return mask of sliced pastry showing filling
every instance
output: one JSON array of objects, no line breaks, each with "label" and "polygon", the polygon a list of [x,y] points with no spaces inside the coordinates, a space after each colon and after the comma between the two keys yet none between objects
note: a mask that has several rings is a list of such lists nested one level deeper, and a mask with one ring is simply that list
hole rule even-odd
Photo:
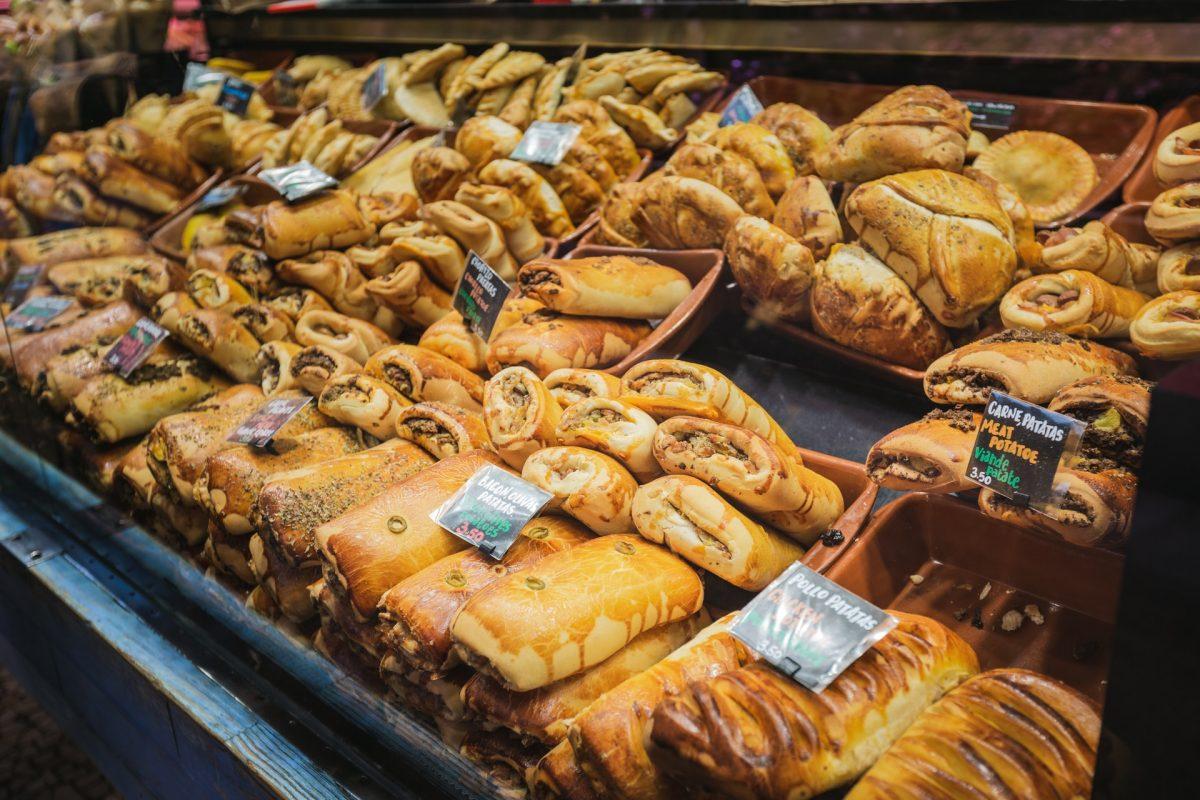
[{"label": "sliced pastry showing filling", "polygon": [[1162,140],[1155,153],[1153,164],[1154,175],[1162,185],[1168,186],[1200,180],[1200,121],[1183,127],[1173,132]]},{"label": "sliced pastry showing filling", "polygon": [[1044,232],[1038,236],[1042,244],[1040,271],[1062,272],[1068,270],[1080,270],[1093,273],[1110,284],[1129,286],[1132,280],[1132,269],[1138,255],[1127,240],[1104,223],[1093,220],[1081,228],[1064,227],[1052,232]]},{"label": "sliced pastry showing filling", "polygon": [[620,395],[620,379],[608,373],[596,370],[569,368],[562,368],[552,372],[545,377],[543,382],[564,409],[581,400],[594,397],[615,398]]},{"label": "sliced pastry showing filling", "polygon": [[926,394],[934,403],[984,405],[991,391],[996,389],[1029,402],[1045,404],[1065,385],[1084,378],[1099,375],[1136,375],[1136,364],[1130,356],[1114,349],[1056,332],[1037,332],[1026,329],[1009,329],[958,348],[934,361],[926,371],[924,382]]},{"label": "sliced pastry showing filling", "polygon": [[1157,262],[1157,289],[1163,294],[1180,290],[1200,291],[1200,242],[1191,242],[1175,246],[1162,252]]},{"label": "sliced pastry showing filling", "polygon": [[601,796],[593,787],[577,760],[574,752],[569,742],[564,741],[552,748],[538,763],[535,769],[527,773],[527,782],[530,787],[530,797],[534,800],[556,800],[569,798],[573,800],[598,800]]},{"label": "sliced pastry showing filling", "polygon": [[500,729],[489,731],[482,729],[472,729],[467,732],[459,746],[460,754],[483,768],[489,777],[502,788],[502,797],[513,798],[523,798],[528,796],[526,774],[536,768],[537,763],[546,752],[546,748],[539,744],[525,741],[520,737]]},{"label": "sliced pastry showing filling", "polygon": [[375,353],[364,364],[364,373],[383,380],[413,402],[430,401],[455,405],[469,412],[478,413],[482,411],[484,379],[438,352],[419,346],[400,344],[388,347]]},{"label": "sliced pastry showing filling", "polygon": [[657,425],[653,418],[639,409],[615,398],[591,397],[565,408],[556,430],[558,441],[565,445],[576,445],[600,451],[616,459],[627,468],[640,484],[663,473],[654,456],[653,445]]},{"label": "sliced pastry showing filling", "polygon": [[208,270],[198,270],[189,275],[187,282],[187,291],[202,308],[232,310],[237,307],[255,302],[255,298],[246,288],[227,274]]},{"label": "sliced pastry showing filling", "polygon": [[644,320],[566,315],[543,307],[523,314],[501,330],[494,327],[486,358],[489,370],[497,372],[507,366],[519,365],[526,366],[542,377],[560,368],[608,368],[628,357],[635,347],[653,331],[651,325]]},{"label": "sliced pastry showing filling", "polygon": [[281,341],[271,341],[262,345],[255,358],[260,371],[260,385],[265,395],[273,395],[299,386],[291,371],[292,361],[303,348],[296,343]]},{"label": "sliced pastry showing filling", "polygon": [[1036,331],[1054,331],[1085,338],[1119,338],[1128,335],[1129,326],[1136,313],[1151,299],[1137,291],[1109,283],[1092,272],[1077,270],[1068,270],[1058,273],[1033,276],[1013,286],[1000,301],[1000,316],[1008,328],[1023,328]]},{"label": "sliced pastry showing filling", "polygon": [[892,431],[873,445],[866,458],[867,475],[878,485],[894,490],[945,493],[967,491],[977,486],[966,478],[966,470],[982,415],[963,408],[933,410],[920,420]]},{"label": "sliced pastry showing filling", "polygon": [[521,469],[528,457],[542,448],[556,444],[556,429],[561,417],[561,408],[544,384],[534,373],[523,367],[509,367],[495,374],[487,383],[484,394],[484,419],[491,442],[502,459],[515,469]]},{"label": "sliced pastry showing filling", "polygon": [[264,303],[256,303],[235,308],[230,315],[245,327],[260,342],[293,341],[294,324],[286,314]]},{"label": "sliced pastry showing filling", "polygon": [[1115,462],[1135,472],[1140,467],[1150,407],[1152,384],[1139,378],[1124,376],[1099,376],[1078,381],[1061,389],[1047,406],[1050,410],[1069,415],[1087,424],[1084,432],[1079,454],[1081,460],[1077,465],[1084,469],[1100,468],[1105,462]]},{"label": "sliced pastry showing filling", "polygon": [[396,435],[400,438],[415,443],[432,456],[439,460],[475,449],[492,449],[486,426],[481,415],[447,403],[428,401],[402,408],[396,418]]},{"label": "sliced pastry showing filling", "polygon": [[302,348],[291,357],[290,370],[292,378],[299,387],[315,397],[319,397],[325,385],[331,380],[337,377],[361,372],[362,366],[358,361],[338,351],[325,346],[315,345]]},{"label": "sliced pastry showing filling", "polygon": [[1036,224],[1052,223],[1069,215],[1088,197],[1100,179],[1094,161],[1089,153],[1069,138],[1046,131],[1021,130],[1010,133],[994,141],[973,162],[974,168],[990,175],[1014,190],[1026,205]]},{"label": "sliced pastry showing filling", "polygon": [[631,506],[638,484],[629,471],[616,460],[597,451],[573,446],[544,447],[525,459],[521,477],[553,495],[546,508],[560,510],[574,517],[594,532],[602,535],[632,532]]},{"label": "sliced pastry showing filling", "polygon": [[410,405],[410,401],[385,382],[362,373],[345,375],[332,379],[325,384],[318,399],[318,406],[321,412],[341,423],[355,427],[381,440],[395,438],[397,417],[401,409]]},{"label": "sliced pastry showing filling", "polygon": [[1145,228],[1154,239],[1164,245],[1170,246],[1183,242],[1200,239],[1200,182],[1192,182],[1168,189],[1155,198],[1146,213]]},{"label": "sliced pastry showing filling", "polygon": [[257,382],[258,376],[257,354],[261,344],[246,327],[236,320],[232,315],[221,309],[199,308],[184,314],[179,318],[173,333],[182,344],[197,355],[209,360],[238,382],[247,383]]},{"label": "sliced pastry showing filling", "polygon": [[1191,358],[1200,353],[1200,291],[1180,290],[1165,294],[1145,304],[1134,319],[1130,327],[1130,337],[1139,350],[1150,357],[1174,360]]},{"label": "sliced pastry showing filling", "polygon": [[312,310],[297,319],[295,331],[296,340],[302,345],[323,345],[346,355],[362,364],[377,351],[393,343],[387,333],[369,322],[331,311]]}]

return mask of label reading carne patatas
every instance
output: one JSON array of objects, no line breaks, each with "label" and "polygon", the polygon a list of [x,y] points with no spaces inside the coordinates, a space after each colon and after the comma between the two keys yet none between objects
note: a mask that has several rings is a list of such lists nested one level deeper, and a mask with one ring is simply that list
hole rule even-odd
[{"label": "label reading carne patatas", "polygon": [[13,308],[24,302],[29,292],[37,283],[45,269],[45,264],[40,264],[21,265],[5,289],[4,296],[4,302],[9,308]]},{"label": "label reading carne patatas", "polygon": [[964,102],[972,114],[971,121],[971,128],[990,128],[1008,131],[1011,127],[1017,107],[1014,103],[996,101],[970,100]]},{"label": "label reading carne patatas", "polygon": [[73,304],[73,299],[59,296],[42,296],[28,299],[11,312],[5,320],[6,327],[35,333],[44,330],[47,324],[65,311]]},{"label": "label reading carne patatas", "polygon": [[228,437],[227,441],[241,443],[263,448],[268,446],[278,431],[291,419],[314,399],[310,396],[301,397],[285,397],[269,400],[249,417]]},{"label": "label reading carne patatas", "polygon": [[295,164],[264,170],[257,176],[276,190],[289,202],[295,202],[325,190],[337,187],[338,181],[314,166],[305,159]]},{"label": "label reading carne patatas", "polygon": [[246,112],[255,89],[254,85],[240,78],[233,76],[227,76],[224,81],[215,104],[239,116],[244,116]]},{"label": "label reading carne patatas", "polygon": [[453,495],[430,515],[432,520],[451,533],[472,544],[491,558],[498,560],[503,557],[528,522],[539,513],[552,497],[550,493],[498,467],[489,465],[479,470]]},{"label": "label reading carne patatas", "polygon": [[1055,485],[1055,476],[1062,459],[1076,450],[1085,427],[1083,422],[993,390],[988,400],[967,467],[967,477],[972,481],[990,489],[1015,502],[1041,511],[1053,506],[1062,495],[1064,487]]},{"label": "label reading carne patatas", "polygon": [[145,361],[154,350],[170,334],[167,330],[148,318],[142,317],[109,349],[104,358],[104,362],[122,377],[126,378]]},{"label": "label reading carne patatas", "polygon": [[535,121],[530,124],[516,148],[512,152],[511,159],[554,166],[559,164],[579,136],[581,127],[572,123],[556,123],[545,121]]},{"label": "label reading carne patatas", "polygon": [[895,627],[897,619],[796,561],[743,608],[730,630],[733,635],[753,649],[776,668],[811,690],[821,692],[854,661]]},{"label": "label reading carne patatas", "polygon": [[453,298],[453,309],[459,313],[472,331],[486,342],[490,340],[491,333],[504,303],[512,291],[507,283],[480,257],[473,251],[469,251],[464,271]]},{"label": "label reading carne patatas", "polygon": [[368,111],[372,110],[382,99],[386,95],[388,90],[386,69],[384,63],[380,63],[363,84],[361,92],[363,109]]},{"label": "label reading carne patatas", "polygon": [[729,100],[722,114],[718,124],[721,127],[749,121],[764,110],[763,105],[753,90],[748,84],[744,84]]}]

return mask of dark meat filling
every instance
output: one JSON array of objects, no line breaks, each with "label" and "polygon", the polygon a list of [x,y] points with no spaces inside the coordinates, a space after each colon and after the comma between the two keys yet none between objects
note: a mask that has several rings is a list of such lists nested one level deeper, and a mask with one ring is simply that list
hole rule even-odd
[{"label": "dark meat filling", "polygon": [[544,285],[560,285],[560,281],[558,275],[551,271],[543,269],[522,271],[519,277],[519,281],[521,286],[526,288]]},{"label": "dark meat filling", "polygon": [[413,380],[411,372],[399,365],[391,363],[387,363],[383,365],[383,372],[389,384],[402,394],[411,399],[416,399],[414,394],[413,385]]},{"label": "dark meat filling", "polygon": [[1136,471],[1140,466],[1144,444],[1115,408],[1108,406],[1084,409],[1071,409],[1071,415],[1088,424],[1081,441],[1080,455],[1084,462],[1080,467],[1092,471],[1099,471],[1097,465],[1105,463],[1115,463]]},{"label": "dark meat filling", "polygon": [[942,372],[936,379],[940,382],[960,381],[970,387],[985,389],[1005,389],[1004,384],[995,377],[983,374],[973,369],[958,367],[953,367]]},{"label": "dark meat filling", "polygon": [[978,341],[978,345],[1013,342],[1028,343],[1068,344],[1077,341],[1066,335],[1052,331],[1034,331],[1023,328],[1014,328],[1002,331]]},{"label": "dark meat filling", "polygon": [[1195,322],[1200,321],[1200,310],[1181,306],[1170,309],[1170,315],[1187,322]]},{"label": "dark meat filling", "polygon": [[262,381],[263,387],[268,393],[273,391],[279,384],[281,370],[279,361],[276,359],[268,359],[263,367],[262,376]]},{"label": "dark meat filling", "polygon": [[336,368],[336,364],[333,358],[326,354],[318,351],[300,353],[293,363],[292,372],[296,374],[305,369],[310,368],[319,369],[330,375]]},{"label": "dark meat filling", "polygon": [[1040,294],[1034,299],[1034,303],[1040,305],[1055,308],[1061,308],[1079,298],[1079,292],[1076,290],[1068,290],[1057,294],[1048,292]]},{"label": "dark meat filling", "polygon": [[976,431],[976,425],[973,413],[965,408],[956,407],[949,409],[937,409],[926,414],[922,419],[926,421],[944,420],[954,429],[963,432],[970,433]]},{"label": "dark meat filling", "polygon": [[661,381],[683,381],[691,384],[698,389],[704,389],[703,382],[698,378],[688,373],[676,372],[650,372],[638,377],[630,383],[630,388],[638,392],[652,384]]},{"label": "dark meat filling", "polygon": [[1080,231],[1072,228],[1063,228],[1056,231],[1040,231],[1037,237],[1041,244],[1046,247],[1052,247],[1066,242],[1080,235]]},{"label": "dark meat filling", "polygon": [[1078,495],[1068,492],[1057,508],[1066,515],[1060,516],[1060,520],[1083,528],[1094,524],[1094,515],[1090,507]]},{"label": "dark meat filling", "polygon": [[908,455],[877,452],[870,457],[867,467],[870,475],[890,475],[905,481],[921,483],[931,483],[941,475],[941,470],[937,466],[923,460],[920,464],[914,462]]},{"label": "dark meat filling", "polygon": [[457,451],[457,442],[453,435],[445,428],[432,419],[416,417],[410,417],[404,423],[416,435],[422,439],[435,443],[439,449],[451,448]]}]

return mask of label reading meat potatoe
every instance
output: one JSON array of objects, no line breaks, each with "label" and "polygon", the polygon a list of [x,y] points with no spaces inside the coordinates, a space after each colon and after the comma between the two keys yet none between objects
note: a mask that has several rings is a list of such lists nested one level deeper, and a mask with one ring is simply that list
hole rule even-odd
[{"label": "label reading meat potatoe", "polygon": [[776,668],[809,689],[819,693],[860,656],[896,626],[896,618],[796,561],[742,609],[730,630],[733,635],[753,649]]},{"label": "label reading meat potatoe", "polygon": [[195,213],[199,213],[223,206],[244,194],[248,187],[244,184],[236,184],[226,183],[212,189],[205,193],[196,205]]},{"label": "label reading meat potatoe", "polygon": [[1056,506],[1065,492],[1066,485],[1055,481],[1060,461],[1076,452],[1086,425],[1080,421],[993,390],[986,405],[965,474],[971,481],[993,490],[1017,504],[1045,513]]},{"label": "label reading meat potatoe", "polygon": [[747,122],[763,111],[764,107],[754,91],[748,84],[744,84],[728,101],[719,121],[719,127],[724,127],[730,125]]},{"label": "label reading meat potatoe", "polygon": [[10,308],[18,306],[25,300],[33,286],[37,284],[45,268],[44,264],[39,263],[20,266],[4,291],[4,304]]},{"label": "label reading meat potatoe", "polygon": [[66,310],[73,304],[73,298],[58,296],[43,296],[27,299],[11,312],[5,319],[6,328],[31,332],[38,332],[44,330],[47,324]]},{"label": "label reading meat potatoe", "polygon": [[501,276],[473,251],[469,251],[464,271],[453,297],[452,306],[463,318],[470,330],[486,342],[490,340],[491,334],[504,303],[512,290]]},{"label": "label reading meat potatoe", "polygon": [[195,92],[205,86],[222,83],[227,78],[227,73],[210,68],[203,64],[196,62],[190,62],[186,65],[182,91],[189,92]]},{"label": "label reading meat potatoe", "polygon": [[971,121],[971,128],[989,128],[1007,131],[1011,129],[1013,120],[1017,107],[1014,103],[986,100],[966,100],[965,104],[972,114]]},{"label": "label reading meat potatoe", "polygon": [[302,397],[282,397],[269,400],[236,428],[226,441],[250,445],[261,448],[268,447],[276,434],[284,425],[312,401],[312,397],[307,395]]},{"label": "label reading meat potatoe", "polygon": [[145,361],[158,345],[169,336],[169,332],[149,318],[142,317],[119,339],[113,345],[104,356],[104,362],[122,377],[126,378]]},{"label": "label reading meat potatoe", "polygon": [[363,109],[367,111],[373,110],[388,92],[388,85],[385,65],[382,61],[364,82],[361,92]]},{"label": "label reading meat potatoe", "polygon": [[222,84],[216,103],[220,107],[238,116],[244,116],[247,110],[255,89],[254,85],[240,78],[233,76],[227,76]]},{"label": "label reading meat potatoe", "polygon": [[581,127],[573,123],[557,123],[539,120],[530,123],[518,145],[512,152],[510,157],[515,160],[543,164],[549,166],[556,166],[561,162],[580,134]]},{"label": "label reading meat potatoe", "polygon": [[313,165],[305,159],[295,164],[264,170],[257,175],[283,196],[290,204],[318,193],[338,186],[338,181]]},{"label": "label reading meat potatoe", "polygon": [[499,467],[488,465],[479,470],[456,492],[430,515],[431,519],[446,530],[470,543],[493,559],[500,560],[511,546],[527,523],[540,512],[553,495]]}]

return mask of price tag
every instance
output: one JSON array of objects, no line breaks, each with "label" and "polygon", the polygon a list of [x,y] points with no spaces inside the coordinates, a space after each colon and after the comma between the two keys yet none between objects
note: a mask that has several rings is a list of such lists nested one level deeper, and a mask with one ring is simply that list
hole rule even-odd
[{"label": "price tag", "polygon": [[581,129],[579,125],[571,123],[556,123],[544,121],[534,121],[529,126],[517,146],[510,155],[511,159],[554,166],[560,163],[579,135]]},{"label": "price tag", "polygon": [[10,281],[4,292],[4,302],[10,309],[19,305],[24,301],[32,287],[36,285],[45,268],[45,264],[32,264],[19,267],[16,273]]},{"label": "price tag", "polygon": [[287,106],[298,104],[298,98],[296,93],[298,85],[296,80],[287,72],[283,70],[276,70],[273,74],[273,82],[275,89],[275,104]]},{"label": "price tag", "polygon": [[226,205],[244,194],[247,188],[246,184],[224,184],[208,191],[198,202],[195,209],[196,214]]},{"label": "price tag", "polygon": [[971,121],[971,128],[989,128],[1007,131],[1011,129],[1012,123],[1017,107],[1014,103],[995,101],[969,100],[964,102],[972,114]]},{"label": "price tag", "polygon": [[472,544],[493,559],[501,559],[530,520],[537,515],[553,496],[540,488],[498,467],[488,465],[479,470],[452,496],[431,514],[431,519],[451,533]]},{"label": "price tag", "polygon": [[246,112],[255,89],[254,85],[240,78],[233,76],[227,76],[223,83],[217,99],[217,105],[239,116],[244,116]]},{"label": "price tag", "polygon": [[895,618],[796,561],[745,606],[730,629],[731,633],[761,655],[775,667],[809,689],[819,693],[860,656],[896,626]]},{"label": "price tag", "polygon": [[365,81],[362,88],[362,102],[364,110],[370,111],[378,104],[387,93],[388,89],[385,64],[381,62]]},{"label": "price tag", "polygon": [[753,90],[748,84],[744,84],[739,89],[728,101],[719,121],[719,128],[734,124],[748,122],[764,110],[763,105]]},{"label": "price tag", "polygon": [[484,341],[488,341],[502,307],[512,290],[507,283],[482,259],[472,250],[468,255],[463,273],[452,301],[453,309],[461,314],[470,329]]},{"label": "price tag", "polygon": [[226,441],[251,445],[261,448],[267,447],[280,429],[293,417],[314,400],[310,395],[302,397],[285,397],[269,400],[233,431]]},{"label": "price tag", "polygon": [[1083,422],[993,390],[988,400],[967,467],[967,477],[974,482],[991,489],[1018,504],[1044,512],[1055,505],[1065,491],[1065,486],[1055,486],[1055,476],[1063,456],[1077,450],[1085,426]]},{"label": "price tag", "polygon": [[109,349],[104,358],[104,362],[122,377],[126,378],[145,361],[158,345],[169,336],[169,332],[148,318],[142,317]]},{"label": "price tag", "polygon": [[303,160],[295,164],[264,170],[257,176],[270,185],[289,202],[295,202],[325,190],[337,187],[339,182],[307,161]]},{"label": "price tag", "polygon": [[186,65],[182,91],[189,92],[194,92],[205,86],[223,82],[228,75],[218,70],[209,69],[206,65],[196,62],[190,62]]},{"label": "price tag", "polygon": [[27,299],[13,311],[9,315],[5,320],[7,328],[32,332],[38,332],[44,330],[48,323],[72,306],[74,300],[68,297],[54,296],[43,296]]}]

